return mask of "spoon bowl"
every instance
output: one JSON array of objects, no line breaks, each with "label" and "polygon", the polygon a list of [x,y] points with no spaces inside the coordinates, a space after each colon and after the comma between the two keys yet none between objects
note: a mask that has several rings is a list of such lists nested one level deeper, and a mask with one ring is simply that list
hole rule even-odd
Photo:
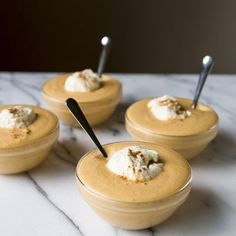
[{"label": "spoon bowl", "polygon": [[83,129],[88,135],[97,147],[101,153],[106,159],[107,155],[107,154],[97,138],[87,120],[78,103],[72,98],[70,98],[65,101],[67,107],[75,119]]}]

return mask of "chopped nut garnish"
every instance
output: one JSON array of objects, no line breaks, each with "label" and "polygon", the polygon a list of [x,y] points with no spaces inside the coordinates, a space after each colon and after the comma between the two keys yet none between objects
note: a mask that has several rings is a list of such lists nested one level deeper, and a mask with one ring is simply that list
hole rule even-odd
[{"label": "chopped nut garnish", "polygon": [[155,163],[159,163],[153,160],[150,160],[147,165],[148,167],[153,164]]},{"label": "chopped nut garnish", "polygon": [[159,101],[159,105],[162,106],[168,106],[168,107],[173,109],[178,115],[182,115],[182,113],[185,117],[186,116],[188,115],[186,110],[179,104],[177,100],[166,99],[166,100]]},{"label": "chopped nut garnish", "polygon": [[139,151],[134,151],[130,149],[129,148],[128,153],[129,155],[135,157],[139,156],[141,157],[144,155]]},{"label": "chopped nut garnish", "polygon": [[20,135],[15,133],[14,135],[13,133],[13,137],[16,139],[19,138]]},{"label": "chopped nut garnish", "polygon": [[28,134],[32,132],[31,131],[29,128],[25,128],[24,131],[27,135]]}]

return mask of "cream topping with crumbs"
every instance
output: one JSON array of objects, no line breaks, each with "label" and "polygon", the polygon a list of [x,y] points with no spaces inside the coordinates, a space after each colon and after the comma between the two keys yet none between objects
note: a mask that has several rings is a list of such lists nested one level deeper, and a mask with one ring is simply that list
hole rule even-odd
[{"label": "cream topping with crumbs", "polygon": [[35,112],[31,108],[23,106],[14,106],[9,108],[8,108],[1,111],[0,114],[0,128],[7,128],[11,129],[15,128],[19,129],[20,128],[25,128],[32,124],[36,118],[36,116]]},{"label": "cream topping with crumbs", "polygon": [[187,110],[184,109],[174,97],[166,95],[164,95],[164,96],[152,99],[148,104],[148,107],[153,114],[157,119],[165,121],[166,120],[182,120],[186,118],[191,115],[191,112]]},{"label": "cream topping with crumbs", "polygon": [[152,179],[158,175],[162,171],[163,163],[158,162],[159,157],[157,152],[154,150],[147,149],[143,147],[137,146],[131,146],[120,150],[114,153],[109,159],[107,164],[107,168],[112,172],[118,175],[128,179],[132,181],[146,181]]}]

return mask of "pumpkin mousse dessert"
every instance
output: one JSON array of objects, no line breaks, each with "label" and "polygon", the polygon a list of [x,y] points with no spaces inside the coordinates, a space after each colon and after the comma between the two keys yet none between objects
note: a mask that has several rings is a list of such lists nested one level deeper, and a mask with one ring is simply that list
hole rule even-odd
[{"label": "pumpkin mousse dessert", "polygon": [[76,100],[80,105],[90,124],[93,126],[101,123],[108,119],[113,113],[121,98],[121,83],[103,74],[101,78],[95,73],[91,69],[87,69],[80,72],[76,72],[71,74],[67,74],[59,75],[54,78],[49,80],[43,85],[42,89],[43,101],[47,104],[48,108],[56,114],[62,122],[69,124],[77,128],[77,123],[67,109],[64,103],[68,98],[72,98]]},{"label": "pumpkin mousse dessert", "polygon": [[97,214],[110,223],[121,228],[135,230],[149,228],[162,222],[168,218],[186,199],[191,189],[191,169],[187,161],[176,152],[170,149],[154,144],[136,141],[122,142],[108,144],[103,146],[109,158],[104,158],[96,148],[82,157],[77,166],[76,172],[77,178],[77,183],[81,194],[87,202]]},{"label": "pumpkin mousse dessert", "polygon": [[58,119],[54,114],[46,110],[36,106],[24,105],[19,105],[15,106],[0,106],[0,174],[10,174],[22,172],[32,168],[36,166],[45,159],[48,153],[57,139],[59,132]]},{"label": "pumpkin mousse dessert", "polygon": [[133,104],[126,110],[126,127],[128,131],[135,140],[141,140],[158,144],[163,145],[175,150],[187,159],[193,158],[206,148],[210,141],[214,139],[217,133],[218,116],[214,110],[207,106],[202,104],[197,105],[196,109],[192,109],[192,100],[181,98],[176,98],[166,95],[164,96],[152,99],[144,99]]}]

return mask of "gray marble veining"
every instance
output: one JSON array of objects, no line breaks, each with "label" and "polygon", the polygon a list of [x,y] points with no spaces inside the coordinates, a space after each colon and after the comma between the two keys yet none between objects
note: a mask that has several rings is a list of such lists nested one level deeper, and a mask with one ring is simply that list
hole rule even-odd
[{"label": "gray marble veining", "polygon": [[[158,226],[142,231],[128,231],[112,227],[97,216],[93,212],[81,198],[76,188],[75,179],[75,167],[77,162],[82,155],[94,146],[81,129],[74,129],[65,125],[61,125],[60,137],[57,144],[43,163],[34,169],[22,174],[6,176],[0,176],[0,236],[25,235],[58,235],[113,236],[117,235],[121,236],[182,235],[234,235],[236,230],[236,192],[235,188],[236,176],[236,76],[222,75],[210,75],[199,101],[214,107],[220,118],[219,135],[199,157],[191,161],[194,174],[192,193],[186,202],[169,220]],[[117,110],[111,119],[104,124],[96,128],[95,131],[102,143],[125,140],[129,140],[130,138],[124,127],[124,112],[129,105],[139,99],[167,94],[192,98],[198,78],[194,75],[159,75],[137,74],[112,74],[123,83],[123,99]],[[41,100],[40,90],[42,83],[56,73],[0,73],[0,104],[33,104],[45,107]]]}]

